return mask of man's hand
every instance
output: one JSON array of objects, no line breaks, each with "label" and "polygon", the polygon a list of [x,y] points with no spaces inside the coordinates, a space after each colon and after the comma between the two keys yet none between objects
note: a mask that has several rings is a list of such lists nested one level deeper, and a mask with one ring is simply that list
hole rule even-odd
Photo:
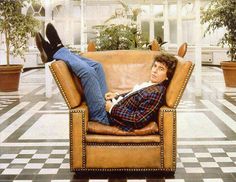
[{"label": "man's hand", "polygon": [[111,101],[106,101],[106,111],[109,112],[111,107],[113,106],[111,105],[113,105]]},{"label": "man's hand", "polygon": [[108,100],[110,100],[116,97],[117,95],[117,93],[109,92],[108,91],[105,95],[105,99]]}]

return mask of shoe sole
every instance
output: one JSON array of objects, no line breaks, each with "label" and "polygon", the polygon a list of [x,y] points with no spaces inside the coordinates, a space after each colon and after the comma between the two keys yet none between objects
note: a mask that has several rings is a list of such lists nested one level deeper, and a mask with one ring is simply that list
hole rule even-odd
[{"label": "shoe sole", "polygon": [[36,45],[38,49],[40,52],[40,56],[43,63],[44,63],[48,62],[48,58],[43,48],[42,44],[42,40],[39,34],[37,33],[36,32],[35,39]]}]

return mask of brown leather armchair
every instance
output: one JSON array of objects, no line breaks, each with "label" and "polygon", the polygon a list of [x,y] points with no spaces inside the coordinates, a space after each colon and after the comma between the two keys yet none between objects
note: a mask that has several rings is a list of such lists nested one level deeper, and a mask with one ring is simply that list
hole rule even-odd
[{"label": "brown leather armchair", "polygon": [[[191,61],[186,61],[178,57],[178,62],[174,76],[167,90],[166,99],[166,104],[156,113],[158,120],[154,121],[158,126],[158,132],[147,134],[146,135],[140,134],[127,136],[116,134],[117,135],[96,133],[90,131],[90,125],[92,124],[89,120],[88,108],[83,99],[83,95],[79,81],[71,72],[63,61],[56,61],[51,64],[50,68],[56,82],[69,108],[69,113],[70,119],[69,123],[70,127],[70,167],[71,171],[158,171],[166,171],[175,172],[176,168],[176,108],[180,100],[187,83],[189,79],[194,66]],[[151,64],[155,55],[160,53],[156,51],[120,50],[112,51],[88,52],[82,55],[100,62],[103,66],[105,73],[109,91],[118,92],[122,93],[132,88],[136,84],[148,80],[150,75]]]}]

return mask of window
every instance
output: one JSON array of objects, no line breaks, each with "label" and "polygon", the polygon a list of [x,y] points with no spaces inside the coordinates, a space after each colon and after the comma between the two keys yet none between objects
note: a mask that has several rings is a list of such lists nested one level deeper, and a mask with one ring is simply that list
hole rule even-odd
[{"label": "window", "polygon": [[27,11],[27,15],[32,15],[38,17],[44,17],[45,15],[45,9],[41,4],[37,3],[34,3],[30,5]]},{"label": "window", "polygon": [[142,21],[141,24],[142,36],[143,34],[144,40],[149,42],[149,32],[150,30],[149,21]]},{"label": "window", "polygon": [[57,6],[53,8],[52,15],[52,19],[57,18],[63,18],[65,15],[65,10],[64,6],[61,5],[57,5]]},{"label": "window", "polygon": [[[41,23],[40,24],[40,31],[43,36],[45,36],[45,21],[44,23],[45,15],[45,8],[39,3],[31,3],[26,12],[27,15],[31,15],[38,19]],[[34,38],[30,38],[29,42],[29,46],[33,46],[35,45],[35,41]]]},{"label": "window", "polygon": [[153,12],[154,10],[154,17],[156,18],[163,17],[163,5],[154,5]]},{"label": "window", "polygon": [[158,36],[159,37],[164,41],[164,30],[163,29],[164,23],[162,22],[155,21],[154,24],[154,35],[156,40]]},{"label": "window", "polygon": [[170,43],[175,44],[177,43],[177,21],[175,20],[169,20],[170,34]]}]

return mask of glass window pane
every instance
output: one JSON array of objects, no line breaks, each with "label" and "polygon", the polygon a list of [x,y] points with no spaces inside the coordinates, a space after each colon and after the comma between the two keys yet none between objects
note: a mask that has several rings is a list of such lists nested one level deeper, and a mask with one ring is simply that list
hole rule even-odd
[{"label": "glass window pane", "polygon": [[141,8],[143,10],[141,14],[142,15],[146,15],[150,14],[150,9],[148,5],[142,5]]},{"label": "glass window pane", "polygon": [[42,7],[40,11],[40,15],[43,16],[45,16],[45,9]]},{"label": "glass window pane", "polygon": [[74,27],[74,43],[75,45],[79,45],[81,41],[81,37],[80,36],[81,32],[80,29],[81,31],[81,26],[80,22],[75,22]]},{"label": "glass window pane", "polygon": [[149,42],[149,31],[150,27],[149,26],[149,22],[147,21],[142,21],[141,24],[142,36],[143,34],[144,40],[145,40]]},{"label": "glass window pane", "polygon": [[63,18],[65,15],[65,10],[64,6],[60,5],[57,5],[53,10],[53,17],[56,18]]},{"label": "glass window pane", "polygon": [[194,38],[195,40],[195,35],[194,37],[195,32],[194,28],[195,24],[195,20],[183,20],[182,25],[182,34],[183,42],[188,42],[189,45],[193,45],[195,41]]},{"label": "glass window pane", "polygon": [[33,5],[32,5],[35,12],[39,12],[39,11],[41,7],[42,6],[38,3],[33,3]]},{"label": "glass window pane", "polygon": [[154,31],[155,39],[159,40],[158,39],[159,36],[164,42],[163,38],[164,40],[164,29],[163,31],[164,22],[154,22]]},{"label": "glass window pane", "polygon": [[195,14],[194,9],[194,4],[192,3],[188,3],[184,4],[182,8],[182,13],[181,11],[182,15],[182,16],[193,15]]},{"label": "glass window pane", "polygon": [[171,20],[169,21],[170,31],[170,43],[175,43],[176,45],[177,41],[177,21],[175,20]]},{"label": "glass window pane", "polygon": [[27,11],[27,15],[33,15],[34,13],[34,12],[31,6],[30,6]]},{"label": "glass window pane", "polygon": [[81,16],[80,13],[81,15],[81,11],[80,6],[74,6],[73,9],[73,17],[78,18],[82,17]]},{"label": "glass window pane", "polygon": [[169,16],[176,16],[177,14],[177,8],[176,4],[171,4],[167,7],[169,7],[169,11],[168,12]]},{"label": "glass window pane", "polygon": [[153,8],[154,13],[154,17],[156,18],[161,17],[163,17],[163,5],[154,5],[154,10]]},{"label": "glass window pane", "polygon": [[87,36],[87,42],[89,42],[91,40],[95,40],[95,39],[97,35],[96,30],[92,28],[94,25],[98,25],[100,23],[95,20],[92,21],[86,21],[87,25],[87,32],[86,30]]}]

